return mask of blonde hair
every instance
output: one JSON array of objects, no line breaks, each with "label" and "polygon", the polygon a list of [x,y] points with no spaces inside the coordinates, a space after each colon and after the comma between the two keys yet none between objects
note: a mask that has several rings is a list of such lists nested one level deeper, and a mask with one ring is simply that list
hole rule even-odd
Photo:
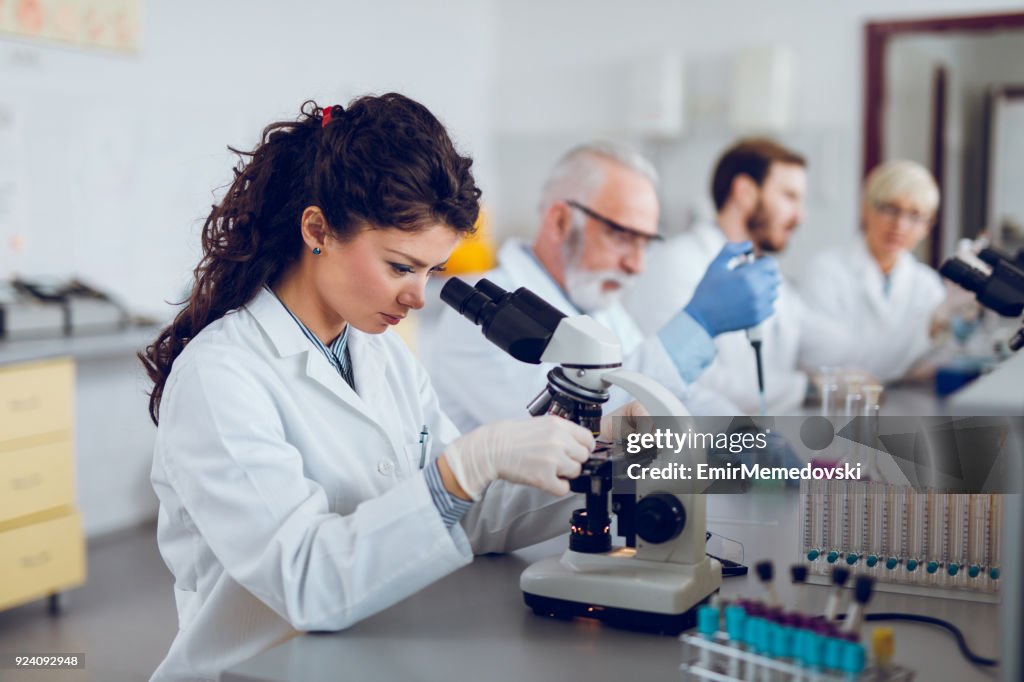
[{"label": "blonde hair", "polygon": [[921,210],[934,215],[939,206],[940,196],[938,187],[931,173],[924,167],[916,162],[905,160],[886,161],[874,168],[865,180],[862,198],[865,205],[878,206],[899,199],[905,199],[911,201]]}]

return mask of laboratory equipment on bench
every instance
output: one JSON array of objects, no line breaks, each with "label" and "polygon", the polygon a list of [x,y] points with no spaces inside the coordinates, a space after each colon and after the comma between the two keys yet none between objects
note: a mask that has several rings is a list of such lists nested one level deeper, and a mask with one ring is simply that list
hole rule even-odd
[{"label": "laboratory equipment on bench", "polygon": [[[585,494],[585,507],[574,510],[570,524],[569,549],[561,556],[538,561],[523,572],[520,582],[526,604],[538,614],[566,618],[578,616],[597,619],[620,626],[675,634],[695,624],[696,608],[721,586],[721,563],[705,555],[706,509],[703,495],[666,492],[662,481],[647,479],[636,481],[635,493],[612,495],[614,465],[621,460],[614,449],[598,449],[583,466],[581,475],[569,483],[572,491]],[[637,399],[651,415],[682,418],[689,415],[675,396],[650,378],[622,368],[622,350],[616,335],[585,315],[567,316],[524,287],[511,293],[483,278],[474,287],[454,277],[443,286],[441,299],[479,327],[486,338],[521,362],[556,364],[548,374],[548,384],[527,407],[532,415],[557,414],[599,434],[602,410],[611,386],[618,386]],[[618,533],[625,538],[625,546],[613,546],[610,529],[612,511],[618,515]]]},{"label": "laboratory equipment on bench", "polygon": [[800,556],[810,569],[809,581],[825,583],[835,566],[843,566],[857,575],[867,575],[878,581],[878,589],[923,595],[950,596],[977,601],[996,602],[1001,585],[1003,559],[1004,495],[952,493],[931,489],[918,491],[908,486],[875,481],[801,481],[800,504],[801,527]]},{"label": "laboratory equipment on bench", "polygon": [[[958,255],[945,261],[940,268],[940,274],[973,293],[979,303],[1005,317],[1017,317],[1024,313],[1024,266],[993,249],[983,249],[973,258],[965,254]],[[1024,346],[1024,326],[1021,326],[1008,342],[1009,349],[1014,352]]]},{"label": "laboratory equipment on bench", "polygon": [[70,336],[93,333],[114,332],[129,326],[130,314],[115,298],[79,280],[36,279],[30,280],[16,277],[8,282],[0,283],[0,338],[19,339]]},{"label": "laboratory equipment on bench", "polygon": [[[708,605],[699,607],[697,633],[681,635],[683,679],[796,681],[800,680],[882,682],[908,681],[915,678],[912,670],[892,663],[894,640],[891,628],[877,628],[870,635],[870,651],[862,632],[866,608],[873,594],[874,579],[859,575],[854,581],[851,600],[844,615],[840,609],[849,572],[837,566],[825,615],[809,613],[804,607],[803,595],[806,572],[803,566],[792,566],[791,574],[798,596],[796,608],[780,605],[773,586],[774,569],[770,560],[755,565],[768,599],[743,598],[727,601],[717,597]],[[897,618],[903,614],[883,614]]]}]

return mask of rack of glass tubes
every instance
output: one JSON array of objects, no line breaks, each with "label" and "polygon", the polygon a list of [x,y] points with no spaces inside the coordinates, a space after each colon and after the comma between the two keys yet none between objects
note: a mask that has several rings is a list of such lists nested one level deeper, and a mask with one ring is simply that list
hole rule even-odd
[{"label": "rack of glass tubes", "polygon": [[[828,622],[820,618],[811,619],[794,612],[779,614],[779,609],[753,609],[751,604],[733,603],[721,610],[712,604],[698,608],[697,633],[680,635],[683,648],[681,669],[684,680],[747,680],[757,682],[851,682],[901,682],[914,680],[914,671],[890,662],[895,647],[891,628],[876,628],[872,633],[871,661],[859,637],[844,633],[833,627],[823,628]],[[724,618],[724,629],[720,629]]]},{"label": "rack of glass tubes", "polygon": [[926,595],[940,594],[981,601],[995,601],[1000,588],[1001,542],[1003,520],[1003,501],[1001,495],[952,493],[930,489],[918,491],[910,487],[872,481],[811,480],[802,482],[800,500],[802,559],[809,564],[811,582],[826,583],[832,567],[841,564],[856,574],[867,574],[879,582],[876,589]]}]

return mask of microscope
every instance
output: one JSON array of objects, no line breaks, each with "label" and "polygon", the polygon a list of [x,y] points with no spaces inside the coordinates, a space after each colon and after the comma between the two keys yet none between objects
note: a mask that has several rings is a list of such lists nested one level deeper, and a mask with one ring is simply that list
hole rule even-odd
[{"label": "microscope", "polygon": [[[955,256],[944,262],[940,268],[940,274],[975,294],[977,302],[1003,316],[1016,317],[1024,313],[1024,250],[1014,257],[993,248],[984,248],[975,256],[968,254]],[[1024,346],[1024,324],[1007,343],[1011,351],[1016,351]]]},{"label": "microscope", "polygon": [[[667,492],[663,481],[640,479],[629,493],[612,494],[618,465],[623,463],[621,448],[600,446],[584,465],[580,476],[569,483],[572,491],[585,494],[585,506],[574,510],[570,524],[569,548],[562,556],[545,559],[528,567],[519,579],[525,602],[536,614],[566,619],[578,617],[597,619],[619,627],[676,634],[696,624],[696,608],[721,586],[721,563],[705,555],[706,527],[706,502],[702,494]],[[452,277],[441,290],[441,299],[482,329],[485,337],[517,360],[534,364],[553,363],[546,386],[528,406],[531,415],[557,414],[599,434],[603,406],[612,386],[618,386],[637,399],[652,416],[677,419],[673,427],[685,432],[686,409],[670,391],[648,377],[622,368],[622,350],[616,335],[586,315],[567,316],[524,287],[511,293],[483,278],[475,287]],[[612,511],[618,517],[618,535],[625,538],[625,546],[613,546],[610,529]]]}]

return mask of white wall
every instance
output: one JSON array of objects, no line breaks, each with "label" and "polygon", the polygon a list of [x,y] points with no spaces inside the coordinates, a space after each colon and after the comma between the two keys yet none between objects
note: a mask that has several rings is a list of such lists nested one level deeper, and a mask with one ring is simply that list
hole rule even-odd
[{"label": "white wall", "polygon": [[[497,114],[499,131],[496,150],[501,191],[497,225],[502,234],[526,234],[534,228],[537,193],[546,168],[564,150],[600,130],[606,100],[594,95],[594,73],[606,73],[605,89],[622,89],[609,66],[651,52],[675,48],[686,60],[688,130],[675,141],[642,144],[662,170],[664,224],[669,233],[684,228],[691,205],[707,205],[710,168],[719,152],[737,136],[726,121],[732,58],[740,49],[771,45],[787,45],[796,57],[791,129],[778,137],[809,156],[811,180],[807,222],[795,237],[782,266],[793,274],[810,254],[856,231],[862,131],[863,25],[871,19],[896,19],[1019,10],[1022,3],[996,0],[977,6],[963,0],[904,0],[898,3],[876,0],[847,3],[794,0],[767,3],[742,0],[640,0],[629,3],[524,0],[498,4]],[[545,133],[537,126],[547,112],[567,111],[578,117],[577,129]]]},{"label": "white wall", "polygon": [[181,296],[198,257],[198,232],[219,187],[227,183],[234,160],[225,145],[252,146],[263,126],[273,120],[295,117],[302,100],[313,97],[322,104],[348,101],[355,94],[399,90],[425,103],[448,125],[460,148],[476,157],[478,181],[486,187],[495,186],[491,145],[491,83],[495,54],[493,2],[464,0],[435,3],[399,0],[372,3],[317,0],[295,3],[242,0],[152,0],[144,2],[142,51],[135,57],[28,42],[0,35],[0,109],[13,112],[22,130],[17,162],[25,221],[16,229],[26,243],[20,254],[9,249],[9,234],[0,234],[0,279],[15,271],[25,274],[80,275],[117,293],[135,308],[165,317],[171,313],[163,301]]}]

